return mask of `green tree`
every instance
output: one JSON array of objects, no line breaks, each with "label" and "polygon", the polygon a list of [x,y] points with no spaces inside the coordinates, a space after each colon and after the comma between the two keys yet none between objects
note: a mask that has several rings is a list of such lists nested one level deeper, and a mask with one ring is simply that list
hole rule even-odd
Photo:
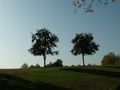
[{"label": "green tree", "polygon": [[103,57],[102,61],[101,62],[102,65],[116,65],[120,64],[120,56],[116,55],[112,52],[109,53]]},{"label": "green tree", "polygon": [[53,67],[63,67],[63,61],[61,59],[57,59],[56,62],[53,63]]},{"label": "green tree", "polygon": [[38,64],[34,65],[30,65],[29,69],[30,68],[40,68],[40,65]]},{"label": "green tree", "polygon": [[118,1],[119,0],[73,0],[73,2],[74,6],[78,9],[75,10],[80,9],[86,12],[93,12],[94,11],[94,7],[97,5],[101,4],[104,5],[108,5],[110,3]]},{"label": "green tree", "polygon": [[53,51],[54,47],[57,47],[57,44],[55,43],[59,42],[59,38],[54,34],[51,33],[48,29],[44,28],[43,29],[37,30],[38,31],[34,34],[32,34],[32,44],[33,42],[32,49],[31,47],[28,51],[32,54],[36,56],[41,56],[42,55],[44,59],[44,67],[46,67],[46,59],[48,54],[53,55],[57,54],[56,55],[58,54],[58,51]]},{"label": "green tree", "polygon": [[54,63],[50,62],[51,63],[47,64],[47,67],[63,67],[63,61],[61,59],[57,59]]},{"label": "green tree", "polygon": [[76,56],[82,54],[83,66],[85,66],[84,57],[86,55],[92,55],[94,52],[95,54],[97,50],[98,52],[98,47],[100,46],[93,41],[94,38],[91,33],[81,33],[79,34],[77,33],[74,39],[71,41],[74,45],[72,51],[71,49],[72,54]]},{"label": "green tree", "polygon": [[28,69],[29,68],[28,64],[24,63],[21,67],[23,69]]},{"label": "green tree", "polygon": [[47,63],[47,67],[53,67],[53,63],[51,61],[48,65]]}]

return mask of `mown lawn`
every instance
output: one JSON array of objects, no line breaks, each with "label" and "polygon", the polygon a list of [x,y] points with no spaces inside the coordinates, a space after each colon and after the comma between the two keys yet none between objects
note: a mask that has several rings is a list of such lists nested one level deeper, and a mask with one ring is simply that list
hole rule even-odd
[{"label": "mown lawn", "polygon": [[1,69],[0,72],[0,90],[120,90],[120,67],[118,66],[88,66],[86,67],[75,67],[71,68],[66,67],[62,68],[47,68],[29,69]]}]

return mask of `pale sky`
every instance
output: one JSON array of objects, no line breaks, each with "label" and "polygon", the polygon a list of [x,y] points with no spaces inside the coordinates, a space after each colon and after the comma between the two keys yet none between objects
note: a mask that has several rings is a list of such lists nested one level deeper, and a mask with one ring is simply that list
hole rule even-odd
[{"label": "pale sky", "polygon": [[42,66],[43,66],[43,57],[41,56],[34,56],[28,52],[28,49],[32,47],[31,38],[31,32],[34,33],[36,32],[36,29],[40,29],[46,27],[51,32],[55,34],[59,37],[60,41],[57,45],[59,47],[55,49],[59,51],[59,55],[55,56],[48,56],[47,59],[47,63],[57,61],[55,60],[59,58],[63,60],[63,64],[66,65],[76,65],[81,64],[82,66],[82,61],[81,56],[73,56],[70,51],[71,50],[73,45],[72,45],[71,41],[75,36],[76,33],[88,32],[93,33],[94,39],[94,41],[100,45],[99,51],[95,54],[91,56],[86,56],[85,59],[85,63],[88,64],[88,63],[95,64],[100,64],[101,60],[105,54],[110,53],[108,52],[113,52],[116,54],[120,54],[120,3],[108,5],[103,7],[102,5],[95,7],[95,12],[91,13],[85,13],[81,11],[74,13],[75,9],[72,3],[72,0],[0,0],[0,68],[19,68],[23,63],[27,63],[29,65],[33,64],[34,65],[38,63]]}]

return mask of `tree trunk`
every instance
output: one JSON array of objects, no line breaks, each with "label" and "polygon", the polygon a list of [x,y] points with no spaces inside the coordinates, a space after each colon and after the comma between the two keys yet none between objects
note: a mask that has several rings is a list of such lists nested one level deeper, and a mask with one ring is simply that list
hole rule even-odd
[{"label": "tree trunk", "polygon": [[82,54],[83,66],[85,66],[84,58],[84,54]]},{"label": "tree trunk", "polygon": [[43,55],[44,61],[44,66],[46,69],[46,55]]}]

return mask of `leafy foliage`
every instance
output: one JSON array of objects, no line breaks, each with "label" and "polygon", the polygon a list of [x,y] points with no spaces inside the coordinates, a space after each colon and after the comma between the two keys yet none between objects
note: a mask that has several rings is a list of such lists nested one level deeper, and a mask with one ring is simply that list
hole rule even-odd
[{"label": "leafy foliage", "polygon": [[32,65],[29,67],[30,69],[35,68],[40,68],[40,65],[38,64],[34,65]]},{"label": "leafy foliage", "polygon": [[109,3],[118,1],[120,0],[73,0],[74,7],[75,6],[78,10],[78,8],[81,9],[86,12],[93,12],[95,10],[93,8],[97,5],[101,4],[104,5],[108,5]]},{"label": "leafy foliage", "polygon": [[61,59],[57,59],[54,63],[50,62],[47,66],[48,67],[63,67],[63,61]]},{"label": "leafy foliage", "polygon": [[98,47],[100,46],[93,41],[94,38],[91,33],[82,33],[78,34],[78,32],[75,37],[72,41],[72,42],[74,45],[72,51],[71,49],[72,54],[76,56],[82,54],[83,64],[85,67],[84,60],[84,55],[93,55],[91,54],[96,53],[97,50],[98,52]]},{"label": "leafy foliage", "polygon": [[29,68],[28,64],[24,63],[21,67],[23,69],[28,69]]},{"label": "leafy foliage", "polygon": [[61,59],[57,59],[56,62],[53,63],[53,66],[56,67],[63,67],[63,61]]},{"label": "leafy foliage", "polygon": [[102,61],[101,62],[102,65],[116,65],[120,64],[120,56],[116,55],[112,52],[109,53],[103,57]]},{"label": "leafy foliage", "polygon": [[37,31],[35,34],[32,34],[32,44],[33,42],[32,49],[31,47],[28,51],[32,54],[36,56],[41,56],[42,55],[44,59],[44,68],[46,65],[46,60],[47,54],[53,55],[58,54],[58,51],[53,51],[54,47],[57,47],[56,43],[60,41],[59,40],[58,37],[54,34],[53,34],[50,32],[48,32],[50,31],[45,28],[38,30]]}]

